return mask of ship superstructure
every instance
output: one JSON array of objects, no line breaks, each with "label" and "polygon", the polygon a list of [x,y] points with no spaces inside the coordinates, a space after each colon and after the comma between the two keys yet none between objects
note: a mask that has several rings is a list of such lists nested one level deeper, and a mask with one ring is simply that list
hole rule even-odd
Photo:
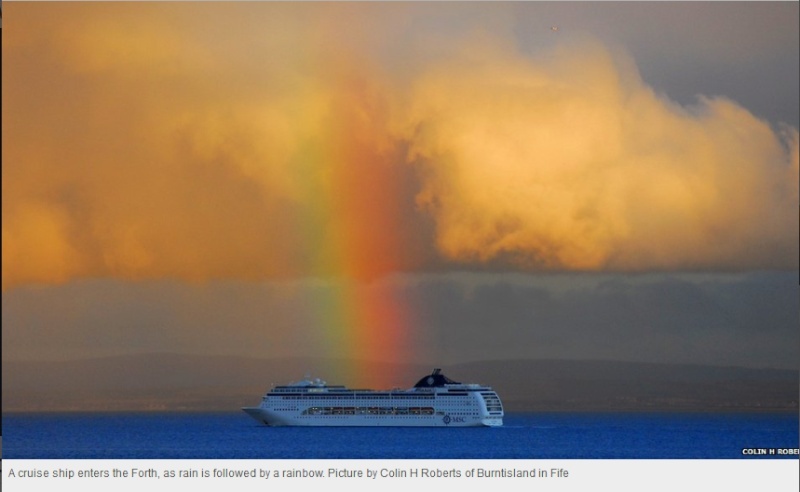
[{"label": "ship superstructure", "polygon": [[245,412],[256,420],[268,426],[407,426],[430,427],[502,426],[504,413],[500,398],[492,388],[478,384],[456,382],[442,374],[441,369],[434,369],[431,374],[422,378],[410,389],[377,390],[349,389],[340,385],[329,385],[321,380],[307,378],[299,382],[273,387],[263,398],[259,406],[242,408]]}]

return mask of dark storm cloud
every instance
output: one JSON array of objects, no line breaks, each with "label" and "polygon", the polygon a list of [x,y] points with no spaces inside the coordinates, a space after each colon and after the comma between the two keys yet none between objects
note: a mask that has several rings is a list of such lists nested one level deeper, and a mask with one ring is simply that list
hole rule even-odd
[{"label": "dark storm cloud", "polygon": [[[414,351],[397,350],[425,363],[453,363],[473,360],[526,359],[599,359],[788,368],[797,368],[799,337],[796,318],[800,308],[796,273],[757,273],[745,275],[653,275],[636,277],[587,275],[513,276],[462,273],[456,274],[393,277],[362,288],[391,290],[411,308],[415,325]],[[336,282],[319,280],[284,283],[212,283],[205,286],[150,282],[129,284],[113,281],[75,283],[69,286],[14,290],[3,295],[3,325],[16,327],[4,332],[4,355],[22,359],[67,358],[158,351],[237,354],[260,357],[297,356],[325,356],[331,348],[326,338],[314,328],[309,300],[337,287]]]},{"label": "dark storm cloud", "polygon": [[414,291],[422,305],[431,300],[421,321],[438,342],[443,353],[476,359],[507,358],[555,358],[631,360],[761,366],[795,367],[798,353],[797,313],[799,308],[796,274],[754,274],[743,276],[701,276],[695,275],[599,278],[587,276],[570,276],[573,287],[563,290],[548,288],[548,280],[530,278],[529,285],[499,281],[468,289],[462,284],[437,281],[421,285]]}]

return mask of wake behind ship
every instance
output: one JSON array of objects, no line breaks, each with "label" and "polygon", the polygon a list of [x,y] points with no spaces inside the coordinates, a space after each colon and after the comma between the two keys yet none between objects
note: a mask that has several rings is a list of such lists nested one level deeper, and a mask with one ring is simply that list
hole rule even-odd
[{"label": "wake behind ship", "polygon": [[256,407],[244,407],[243,411],[258,421],[269,426],[392,426],[437,427],[502,426],[504,413],[501,401],[496,392],[490,387],[472,383],[460,383],[452,380],[441,373],[441,369],[434,369],[431,374],[420,379],[413,388],[382,391],[374,390],[348,389],[344,386],[329,385],[319,379],[302,381],[274,387],[264,396],[260,405]]}]

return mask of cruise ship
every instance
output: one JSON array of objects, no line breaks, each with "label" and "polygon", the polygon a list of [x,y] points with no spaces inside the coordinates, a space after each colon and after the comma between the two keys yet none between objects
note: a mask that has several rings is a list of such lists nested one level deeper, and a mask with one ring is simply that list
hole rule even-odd
[{"label": "cruise ship", "polygon": [[434,369],[431,374],[423,377],[411,389],[375,390],[349,389],[344,386],[329,385],[319,379],[307,379],[286,385],[276,386],[269,390],[258,407],[244,407],[243,411],[259,422],[269,426],[368,426],[431,427],[502,426],[504,413],[501,401],[497,394],[491,387],[470,383],[459,383],[442,374],[441,369]]}]

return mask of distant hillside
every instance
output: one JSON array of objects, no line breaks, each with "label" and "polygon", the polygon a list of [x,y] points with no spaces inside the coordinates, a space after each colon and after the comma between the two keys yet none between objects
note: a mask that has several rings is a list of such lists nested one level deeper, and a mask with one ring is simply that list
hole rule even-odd
[{"label": "distant hillside", "polygon": [[[290,358],[268,360],[238,357],[210,357],[168,354],[150,354],[64,362],[2,361],[3,411],[131,411],[154,410],[181,411],[229,411],[257,403],[265,391],[272,385],[299,379],[306,373],[324,377],[328,382],[356,387],[363,385],[358,374],[348,376],[339,368],[348,366],[342,360]],[[447,375],[458,381],[490,384],[501,395],[507,411],[675,411],[742,410],[786,411],[798,409],[799,371],[604,361],[515,360],[472,362],[442,368]],[[427,366],[373,362],[357,364],[367,371],[380,371],[401,387],[409,387],[432,368]]]},{"label": "distant hillside", "polygon": [[[257,403],[270,386],[300,380],[307,374],[325,379],[333,384],[347,384],[352,387],[361,387],[357,375],[348,377],[341,369],[351,365],[342,360],[297,358],[271,359],[219,356],[212,357],[176,354],[145,354],[61,362],[23,361],[3,361],[3,411],[78,411],[87,410],[110,411],[169,410],[188,411],[229,410]],[[428,367],[375,362],[357,364],[367,372],[396,375],[397,386],[407,386],[429,371]]]},{"label": "distant hillside", "polygon": [[549,411],[570,410],[576,411],[591,410],[684,410],[688,411],[727,410],[797,410],[800,376],[799,371],[766,369],[604,361],[526,360],[478,362],[451,367],[451,371],[463,379],[489,383],[502,395],[508,409]]}]

